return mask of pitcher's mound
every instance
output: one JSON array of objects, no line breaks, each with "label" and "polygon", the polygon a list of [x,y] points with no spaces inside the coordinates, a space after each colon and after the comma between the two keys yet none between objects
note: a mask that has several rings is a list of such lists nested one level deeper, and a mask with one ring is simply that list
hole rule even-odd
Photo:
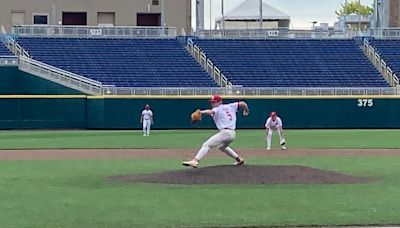
[{"label": "pitcher's mound", "polygon": [[136,183],[149,183],[172,184],[195,185],[213,185],[217,184],[230,185],[230,184],[237,185],[249,184],[253,185],[276,184],[349,184],[370,182],[373,178],[352,176],[303,166],[264,166],[246,165],[241,167],[229,166],[217,166],[194,169],[191,168],[174,171],[169,171],[157,173],[109,177],[113,180]]}]

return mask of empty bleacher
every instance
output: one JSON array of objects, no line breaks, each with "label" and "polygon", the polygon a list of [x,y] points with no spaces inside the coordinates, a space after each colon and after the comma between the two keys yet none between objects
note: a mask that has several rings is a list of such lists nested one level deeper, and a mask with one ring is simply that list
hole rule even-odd
[{"label": "empty bleacher", "polygon": [[387,63],[394,72],[399,73],[400,71],[400,40],[378,40],[372,39],[371,38],[370,43],[374,48],[380,55],[383,60]]},{"label": "empty bleacher", "polygon": [[190,55],[178,41],[174,39],[101,39],[79,38],[44,38],[22,37],[16,41],[35,59],[56,67],[99,81],[106,85],[114,85],[118,87],[213,87],[217,86],[216,84],[194,59]]},{"label": "empty bleacher", "polygon": [[276,40],[215,40],[200,39],[194,41],[207,56],[222,72],[234,85],[241,85],[245,87],[388,87],[388,84],[364,54],[357,44],[352,40],[319,40],[315,39],[309,40],[292,39]]},{"label": "empty bleacher", "polygon": [[1,42],[0,45],[0,56],[11,56],[13,55]]}]

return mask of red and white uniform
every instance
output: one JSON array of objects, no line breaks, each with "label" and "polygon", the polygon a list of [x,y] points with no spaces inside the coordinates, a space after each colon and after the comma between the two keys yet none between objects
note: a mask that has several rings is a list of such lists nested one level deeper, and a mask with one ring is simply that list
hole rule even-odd
[{"label": "red and white uniform", "polygon": [[238,154],[229,147],[227,146],[232,142],[233,142],[236,136],[236,131],[235,133],[237,119],[236,114],[239,107],[239,102],[228,104],[222,104],[212,109],[213,112],[212,117],[214,121],[216,126],[220,131],[216,134],[211,137],[205,142],[203,143],[202,147],[199,151],[195,158],[200,161],[212,148],[218,147],[218,149],[225,153],[229,156],[235,159],[239,157]]},{"label": "red and white uniform", "polygon": [[267,135],[267,149],[269,150],[271,149],[272,139],[273,132],[274,132],[278,133],[280,140],[280,142],[282,149],[286,149],[286,147],[282,144],[285,140],[282,134],[281,129],[284,126],[280,117],[276,116],[274,121],[272,117],[269,117],[266,121],[265,126],[268,130]]},{"label": "red and white uniform", "polygon": [[153,112],[149,109],[149,110],[146,109],[142,111],[142,120],[144,136],[148,136],[150,134],[150,130],[152,123]]},{"label": "red and white uniform", "polygon": [[266,122],[265,125],[265,127],[276,131],[277,130],[281,127],[283,127],[283,125],[282,121],[280,117],[276,117],[275,121],[274,119],[273,121],[271,117],[269,117]]}]

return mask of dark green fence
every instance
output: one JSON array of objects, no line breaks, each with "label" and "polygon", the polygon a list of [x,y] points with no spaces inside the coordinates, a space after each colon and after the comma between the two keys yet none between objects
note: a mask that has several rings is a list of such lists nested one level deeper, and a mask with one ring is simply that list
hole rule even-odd
[{"label": "dark green fence", "polygon": [[[0,113],[0,129],[56,128],[78,128],[101,129],[137,129],[141,128],[139,121],[141,111],[145,104],[150,104],[154,113],[155,124],[153,128],[162,129],[208,128],[215,127],[210,118],[205,117],[201,123],[192,126],[189,117],[191,112],[198,108],[204,109],[209,107],[207,99],[197,99],[193,98],[181,99],[166,98],[162,99],[128,98],[109,98],[78,96],[74,97],[64,96],[38,96],[24,97],[2,96],[0,102],[2,109]],[[272,111],[277,111],[282,118],[287,128],[400,128],[400,99],[390,98],[361,99],[355,98],[315,99],[311,98],[273,99],[245,99],[251,110],[250,117],[244,118],[239,113],[238,128],[263,128],[267,115]],[[224,102],[237,101],[233,99]]]},{"label": "dark green fence", "polygon": [[17,67],[0,67],[0,94],[3,95],[23,94],[26,95],[67,95],[76,94],[74,95],[82,94],[81,92],[74,90],[41,78],[21,71],[19,71]]}]

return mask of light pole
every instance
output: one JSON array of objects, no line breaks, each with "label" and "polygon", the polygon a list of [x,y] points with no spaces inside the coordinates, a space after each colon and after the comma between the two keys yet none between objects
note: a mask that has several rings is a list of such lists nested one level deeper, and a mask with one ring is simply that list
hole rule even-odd
[{"label": "light pole", "polygon": [[259,0],[259,5],[260,19],[260,30],[262,30],[263,26],[263,1],[261,0]]},{"label": "light pole", "polygon": [[222,29],[224,33],[225,30],[225,25],[224,10],[224,0],[221,0],[221,6],[222,20]]},{"label": "light pole", "polygon": [[211,36],[212,28],[212,0],[209,0],[209,15],[210,13],[209,18],[210,21],[209,22],[210,37]]}]

